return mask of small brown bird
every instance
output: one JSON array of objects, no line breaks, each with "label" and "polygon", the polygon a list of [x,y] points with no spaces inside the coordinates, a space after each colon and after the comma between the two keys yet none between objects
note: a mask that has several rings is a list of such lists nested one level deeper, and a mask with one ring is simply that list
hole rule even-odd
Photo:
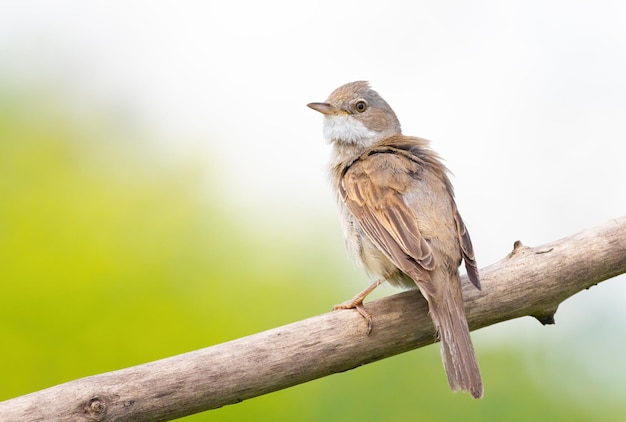
[{"label": "small brown bird", "polygon": [[426,140],[402,135],[399,121],[388,103],[363,80],[339,86],[324,103],[311,103],[307,106],[324,115],[324,135],[333,148],[330,168],[333,187],[336,191],[347,250],[357,258],[368,273],[377,277],[377,281],[345,304],[337,305],[334,309],[356,308],[371,324],[371,317],[362,305],[365,297],[385,280],[395,286],[419,289],[428,302],[430,314],[441,341],[443,362],[451,389],[469,391],[475,399],[483,395],[483,386],[466,319],[458,268],[463,258],[471,282],[480,290],[480,283],[471,240],[456,205],[452,186],[446,174],[447,170]]}]

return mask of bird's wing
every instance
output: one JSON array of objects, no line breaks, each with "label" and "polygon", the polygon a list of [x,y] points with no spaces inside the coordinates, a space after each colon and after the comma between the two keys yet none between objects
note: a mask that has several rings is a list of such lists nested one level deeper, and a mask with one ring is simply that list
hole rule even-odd
[{"label": "bird's wing", "polygon": [[405,155],[387,151],[362,156],[349,167],[342,178],[341,195],[346,205],[370,239],[399,269],[410,276],[419,284],[420,288],[428,290],[430,286],[430,271],[435,268],[435,261],[430,245],[422,235],[418,226],[418,221],[415,211],[405,204],[404,196],[409,190],[414,177],[421,171],[418,164],[410,160]]},{"label": "bird's wing", "polygon": [[473,247],[469,233],[454,203],[454,216],[456,224],[458,236],[464,260],[467,273],[469,279],[476,288],[481,289],[477,265],[475,259]]}]

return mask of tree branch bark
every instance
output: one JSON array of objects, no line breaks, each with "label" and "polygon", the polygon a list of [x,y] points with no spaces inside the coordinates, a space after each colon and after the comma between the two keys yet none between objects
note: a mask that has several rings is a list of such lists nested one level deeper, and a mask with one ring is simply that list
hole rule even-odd
[{"label": "tree branch bark", "polygon": [[[82,421],[163,421],[230,404],[356,367],[432,343],[435,335],[425,301],[417,291],[408,291],[365,304],[375,320],[371,335],[366,335],[367,325],[358,313],[350,311],[332,312],[215,346],[141,365],[72,381],[0,403],[0,420],[13,421]],[[553,317],[559,304],[573,294],[626,271],[626,215],[597,227],[539,247],[527,247],[516,241],[513,251],[502,260],[481,270],[482,291],[476,290],[463,279],[468,321],[472,330],[526,315],[533,316],[544,324],[554,322]]]}]

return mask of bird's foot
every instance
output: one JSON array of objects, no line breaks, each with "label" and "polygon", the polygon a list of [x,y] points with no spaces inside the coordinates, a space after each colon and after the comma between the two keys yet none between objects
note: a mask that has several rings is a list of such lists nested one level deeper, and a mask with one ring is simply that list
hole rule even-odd
[{"label": "bird's foot", "polygon": [[372,330],[373,326],[373,322],[371,314],[366,310],[363,304],[363,299],[356,298],[349,301],[333,306],[332,310],[335,311],[345,309],[354,309],[367,321],[368,325],[367,334],[369,335]]},{"label": "bird's foot", "polygon": [[377,287],[386,279],[382,278],[377,280],[361,292],[357,294],[354,298],[349,301],[336,305],[332,309],[334,311],[344,309],[356,309],[359,314],[366,320],[368,324],[368,328],[367,332],[368,336],[371,332],[373,327],[373,320],[371,314],[367,312],[363,304],[364,299]]}]

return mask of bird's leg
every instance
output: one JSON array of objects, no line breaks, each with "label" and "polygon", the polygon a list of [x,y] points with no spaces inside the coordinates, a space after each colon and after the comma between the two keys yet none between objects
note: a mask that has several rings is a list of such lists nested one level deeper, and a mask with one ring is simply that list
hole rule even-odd
[{"label": "bird's leg", "polygon": [[369,335],[373,327],[373,322],[371,314],[365,310],[363,303],[364,299],[376,288],[385,281],[385,278],[380,278],[374,282],[365,289],[357,294],[354,298],[346,302],[333,306],[332,310],[334,311],[342,309],[356,309],[359,313],[368,323],[368,329],[367,334]]}]

